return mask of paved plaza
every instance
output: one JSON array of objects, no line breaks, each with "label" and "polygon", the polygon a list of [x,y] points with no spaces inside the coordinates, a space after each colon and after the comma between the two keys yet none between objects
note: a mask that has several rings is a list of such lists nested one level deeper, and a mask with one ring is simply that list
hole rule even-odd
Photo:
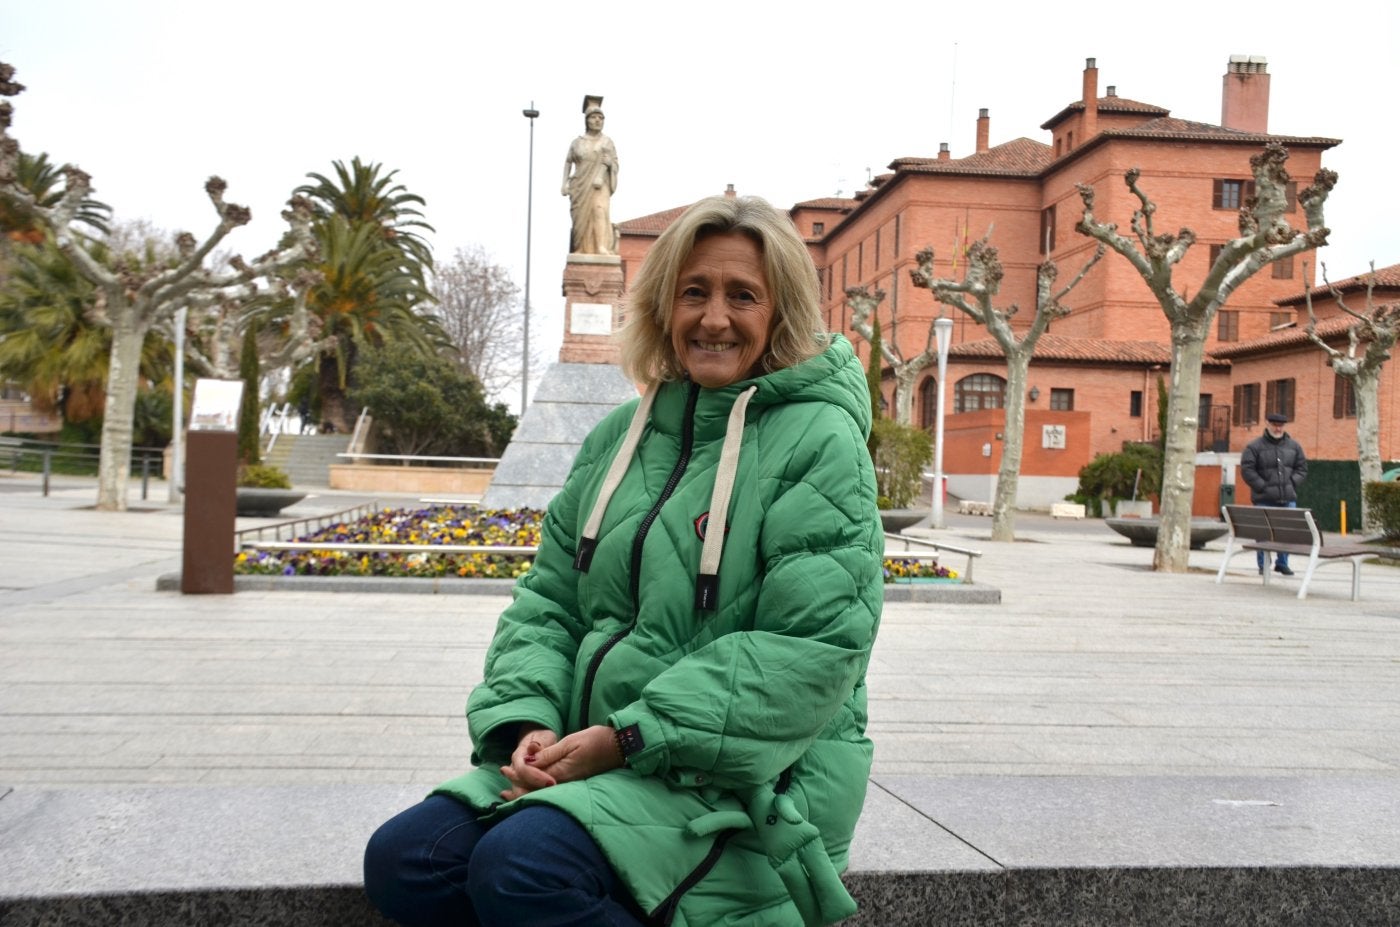
[{"label": "paved plaza", "polygon": [[[1000,605],[887,604],[869,675],[870,732],[877,746],[868,811],[852,855],[852,869],[961,869],[1015,865],[1400,865],[1400,568],[1364,564],[1359,602],[1350,601],[1348,568],[1321,569],[1305,601],[1295,599],[1298,576],[1264,586],[1245,557],[1220,586],[1214,581],[1224,542],[1193,552],[1188,574],[1153,574],[1150,549],[1135,548],[1097,520],[1071,521],[1024,513],[1015,543],[991,543],[989,518],[950,515],[944,540],[984,551],[974,570],[978,583],[1001,590]],[[245,590],[227,597],[156,591],[156,578],[178,570],[184,517],[159,483],[127,513],[97,513],[92,481],[58,480],[45,498],[33,476],[0,474],[0,795],[0,839],[6,810],[30,801],[75,826],[108,795],[178,803],[193,795],[245,796],[310,787],[376,817],[463,770],[470,750],[462,707],[477,679],[503,596]],[[320,491],[286,513],[301,516],[345,509],[366,497]],[[1199,838],[1230,833],[1229,815],[1255,813],[1262,806],[1284,816],[1229,841]],[[1171,820],[1173,832],[1132,830],[1144,819]],[[34,889],[77,892],[72,875]],[[112,863],[85,878],[121,881]],[[358,830],[341,866],[352,874]]]}]

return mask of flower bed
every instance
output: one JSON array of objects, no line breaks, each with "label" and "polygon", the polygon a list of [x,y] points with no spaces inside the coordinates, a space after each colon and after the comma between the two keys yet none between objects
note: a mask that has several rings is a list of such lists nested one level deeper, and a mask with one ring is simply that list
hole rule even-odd
[{"label": "flower bed", "polygon": [[[386,544],[538,546],[543,512],[536,510],[481,510],[465,506],[442,506],[417,509],[386,509],[351,523],[337,524],[295,539],[299,542]],[[533,557],[502,554],[351,552],[312,549],[301,551],[240,551],[235,557],[234,572],[238,575],[417,577],[422,578],[517,578],[529,570]],[[958,578],[958,572],[925,560],[888,558],[883,562],[885,583]]]},{"label": "flower bed", "polygon": [[[308,542],[443,545],[538,545],[541,511],[527,509],[492,511],[463,506],[443,506],[417,509],[387,509],[348,524],[337,524],[295,540]],[[528,571],[533,558],[500,554],[450,554],[389,552],[358,553],[314,550],[290,552],[242,551],[235,558],[234,573],[241,575],[369,576],[410,577],[516,578]]]}]

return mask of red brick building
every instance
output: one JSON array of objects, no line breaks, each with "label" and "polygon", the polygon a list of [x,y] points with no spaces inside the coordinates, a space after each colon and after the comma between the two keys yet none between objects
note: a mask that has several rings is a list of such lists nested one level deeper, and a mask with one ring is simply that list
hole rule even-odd
[{"label": "red brick building", "polygon": [[[853,198],[821,198],[794,204],[789,214],[807,241],[820,275],[824,313],[832,330],[848,333],[863,356],[869,347],[851,331],[845,288],[862,284],[887,294],[879,310],[883,329],[911,357],[923,348],[931,321],[946,312],[955,322],[947,376],[944,462],[951,492],[964,498],[989,499],[1000,459],[1004,372],[1001,350],[978,323],[936,302],[909,278],[918,251],[933,246],[936,274],[960,279],[962,248],[989,231],[1006,270],[998,306],[1021,305],[1015,324],[1029,325],[1034,309],[1037,266],[1048,257],[1059,265],[1061,282],[1070,280],[1094,252],[1094,242],[1073,230],[1083,210],[1076,184],[1094,185],[1096,216],[1127,229],[1137,201],[1122,180],[1126,169],[1141,169],[1140,188],[1157,204],[1157,228],[1191,227],[1198,238],[1174,276],[1178,289],[1193,290],[1192,275],[1204,276],[1217,247],[1238,235],[1238,210],[1253,190],[1249,158],[1273,140],[1290,150],[1289,170],[1299,187],[1307,185],[1336,139],[1268,133],[1269,76],[1263,59],[1234,57],[1223,78],[1220,126],[1174,118],[1167,108],[1122,97],[1111,84],[1101,96],[1096,62],[1088,59],[1079,97],[1043,124],[1049,141],[1020,137],[993,146],[990,112],[981,109],[970,154],[955,158],[946,142],[934,158],[900,157]],[[1169,323],[1135,269],[1110,252],[1064,301],[1073,309],[1042,338],[1030,366],[1021,504],[1045,505],[1074,490],[1078,469],[1095,455],[1156,435],[1156,381],[1169,367]],[[1267,268],[1233,293],[1212,331],[1202,380],[1200,448],[1235,453],[1258,433],[1257,417],[1232,408],[1242,362],[1253,382],[1266,383],[1263,357],[1285,357],[1271,346],[1294,337],[1282,327],[1293,323],[1316,261],[1294,258]],[[1355,432],[1313,424],[1332,407],[1333,383],[1319,375],[1294,378],[1299,437],[1314,457],[1355,457]],[[620,224],[621,252],[628,282],[654,239],[684,208],[679,207]],[[936,367],[922,373],[914,400],[915,422],[931,427],[935,419]],[[1324,353],[1310,344],[1310,364],[1325,366]],[[1300,229],[1306,223],[1295,203],[1292,219]],[[1057,425],[1063,441],[1044,432]]]}]

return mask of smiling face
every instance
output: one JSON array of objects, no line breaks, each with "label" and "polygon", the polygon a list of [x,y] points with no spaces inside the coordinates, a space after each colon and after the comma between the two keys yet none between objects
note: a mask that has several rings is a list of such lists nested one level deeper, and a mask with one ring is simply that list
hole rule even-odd
[{"label": "smiling face", "polygon": [[767,350],[774,320],[774,309],[764,270],[762,249],[751,237],[738,231],[703,236],[695,244],[678,275],[671,316],[671,345],[680,363],[695,383],[708,388],[719,388],[761,373],[761,360]]}]

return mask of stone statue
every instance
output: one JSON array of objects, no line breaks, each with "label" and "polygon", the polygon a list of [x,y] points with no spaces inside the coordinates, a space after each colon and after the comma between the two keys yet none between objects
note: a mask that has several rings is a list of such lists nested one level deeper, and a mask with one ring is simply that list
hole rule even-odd
[{"label": "stone statue", "polygon": [[604,114],[601,107],[602,97],[586,96],[583,104],[586,132],[574,140],[569,149],[564,169],[562,194],[569,197],[572,222],[571,253],[606,255],[616,255],[617,236],[610,219],[610,199],[617,186],[618,160],[613,141],[602,133]]}]

